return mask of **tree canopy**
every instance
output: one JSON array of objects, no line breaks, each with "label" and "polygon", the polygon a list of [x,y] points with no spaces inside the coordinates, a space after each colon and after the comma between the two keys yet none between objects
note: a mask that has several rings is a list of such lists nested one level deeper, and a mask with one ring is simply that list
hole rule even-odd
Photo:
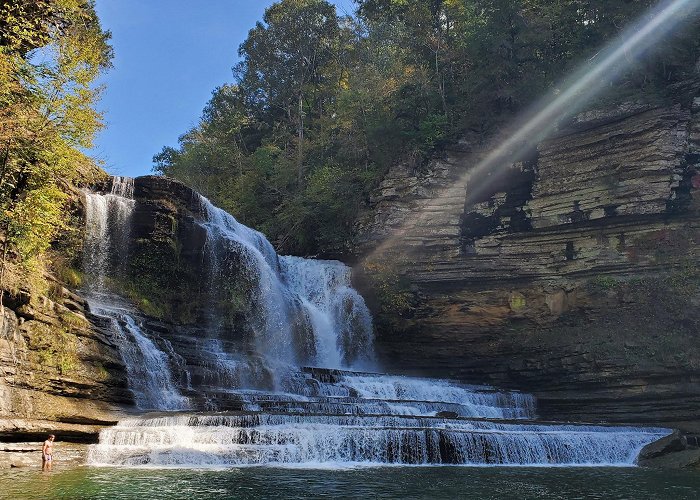
[{"label": "tree canopy", "polygon": [[[92,161],[83,153],[83,149],[90,147],[95,133],[101,126],[101,116],[94,108],[101,89],[94,87],[94,81],[100,72],[109,67],[112,54],[108,33],[101,28],[92,0],[2,0],[0,4],[0,234],[3,246],[2,273],[2,287],[8,286],[7,266],[12,262],[26,272],[33,268],[41,272],[41,258],[61,229],[66,229],[67,212],[65,208],[66,186],[88,180],[80,178],[94,167]],[[21,280],[24,273],[19,271],[14,275]]]},{"label": "tree canopy", "polygon": [[[650,0],[615,2],[596,0],[358,0],[355,17],[338,16],[333,6],[324,0],[284,0],[271,6],[239,49],[240,62],[234,66],[235,83],[216,89],[198,125],[181,136],[178,148],[166,148],[154,158],[155,171],[184,180],[247,223],[266,233],[284,253],[336,255],[344,252],[358,212],[391,164],[407,161],[416,168],[467,131],[486,140],[519,111],[547,92],[557,92],[556,81],[579,64],[586,64],[605,43],[654,3]],[[682,32],[666,41],[667,49],[644,57],[610,90],[614,94],[632,93],[642,98],[661,93],[670,83],[684,79],[698,56],[697,24],[691,33]]]}]

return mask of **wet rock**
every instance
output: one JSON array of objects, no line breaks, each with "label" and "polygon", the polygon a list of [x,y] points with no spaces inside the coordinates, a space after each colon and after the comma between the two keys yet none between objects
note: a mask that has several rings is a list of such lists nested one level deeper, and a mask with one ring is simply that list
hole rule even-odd
[{"label": "wet rock", "polygon": [[666,454],[650,459],[639,460],[638,465],[645,467],[665,469],[700,469],[700,449],[686,449]]},{"label": "wet rock", "polygon": [[451,411],[441,411],[437,413],[436,412],[436,417],[441,418],[456,418],[459,416],[458,413]]},{"label": "wet rock", "polygon": [[[38,468],[42,466],[41,455],[42,441],[32,442],[4,443],[0,444],[0,469],[15,468]],[[54,443],[54,468],[74,467],[84,465],[88,449],[85,444],[63,442],[59,440]]]},{"label": "wet rock", "polygon": [[672,434],[647,445],[641,451],[638,457],[638,462],[643,465],[645,461],[659,457],[670,453],[682,451],[686,449],[686,444],[683,435],[676,429]]},{"label": "wet rock", "polygon": [[94,441],[100,429],[114,421],[122,405],[134,401],[127,387],[126,372],[107,325],[93,323],[85,316],[86,302],[77,294],[52,283],[55,292],[51,299],[44,296],[33,296],[27,292],[15,295],[16,299],[5,303],[0,344],[0,442],[42,439],[50,432],[63,433],[65,439],[81,441]]}]

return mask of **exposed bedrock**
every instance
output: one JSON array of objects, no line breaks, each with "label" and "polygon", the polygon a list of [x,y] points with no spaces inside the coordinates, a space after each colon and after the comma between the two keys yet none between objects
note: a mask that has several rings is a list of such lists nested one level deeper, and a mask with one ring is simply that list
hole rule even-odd
[{"label": "exposed bedrock", "polygon": [[539,412],[544,418],[594,421],[659,423],[697,431],[700,427],[700,268],[700,97],[661,106],[630,104],[581,114],[519,162],[492,173],[471,175],[486,149],[467,141],[418,172],[405,166],[395,167],[372,196],[373,209],[358,229],[363,285],[377,314],[379,352],[389,369],[451,377],[527,390],[539,397]]},{"label": "exposed bedrock", "polygon": [[0,340],[0,441],[43,440],[48,432],[55,432],[61,440],[82,441],[93,441],[102,426],[114,423],[124,405],[132,402],[132,396],[128,389],[124,366],[118,351],[112,331],[89,313],[84,300],[55,282],[50,282],[54,288],[48,296],[33,296],[22,292],[4,297],[4,315]]},{"label": "exposed bedrock", "polygon": [[[87,302],[74,290],[80,287],[82,273],[73,268],[82,244],[79,231],[82,193],[76,185],[60,184],[68,196],[68,208],[74,217],[75,232],[66,232],[50,253],[51,267],[41,275],[35,276],[31,282],[23,282],[16,278],[3,281],[6,287],[1,289],[0,322],[0,442],[5,443],[0,452],[0,468],[21,463],[20,456],[34,463],[40,463],[40,453],[26,453],[26,441],[43,441],[50,432],[57,434],[57,441],[94,442],[100,429],[117,421],[125,408],[133,403],[133,397],[128,388],[125,367],[117,346],[119,340],[108,324],[90,312]],[[105,184],[109,176],[93,166],[83,171],[82,184]],[[14,272],[9,264],[7,273]]]}]

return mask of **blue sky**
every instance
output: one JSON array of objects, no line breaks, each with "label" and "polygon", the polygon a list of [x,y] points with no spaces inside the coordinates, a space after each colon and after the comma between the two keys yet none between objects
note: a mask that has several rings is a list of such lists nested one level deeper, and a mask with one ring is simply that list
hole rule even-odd
[{"label": "blue sky", "polygon": [[[96,5],[103,27],[112,32],[112,43],[115,52],[114,67],[100,81],[107,86],[98,108],[105,113],[106,128],[98,135],[92,155],[103,161],[109,173],[136,176],[150,173],[153,156],[166,145],[176,145],[178,136],[196,124],[203,108],[215,87],[233,80],[231,69],[237,60],[237,48],[273,0],[205,0],[197,2],[190,0],[97,0]],[[334,0],[341,12],[354,10],[352,0]]]}]

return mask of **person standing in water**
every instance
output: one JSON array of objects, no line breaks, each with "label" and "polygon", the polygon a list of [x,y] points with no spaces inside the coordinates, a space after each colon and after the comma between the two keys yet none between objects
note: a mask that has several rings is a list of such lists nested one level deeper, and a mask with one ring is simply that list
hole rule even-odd
[{"label": "person standing in water", "polygon": [[42,470],[51,470],[52,464],[53,443],[55,439],[55,435],[50,434],[47,439],[43,444],[42,451]]}]

